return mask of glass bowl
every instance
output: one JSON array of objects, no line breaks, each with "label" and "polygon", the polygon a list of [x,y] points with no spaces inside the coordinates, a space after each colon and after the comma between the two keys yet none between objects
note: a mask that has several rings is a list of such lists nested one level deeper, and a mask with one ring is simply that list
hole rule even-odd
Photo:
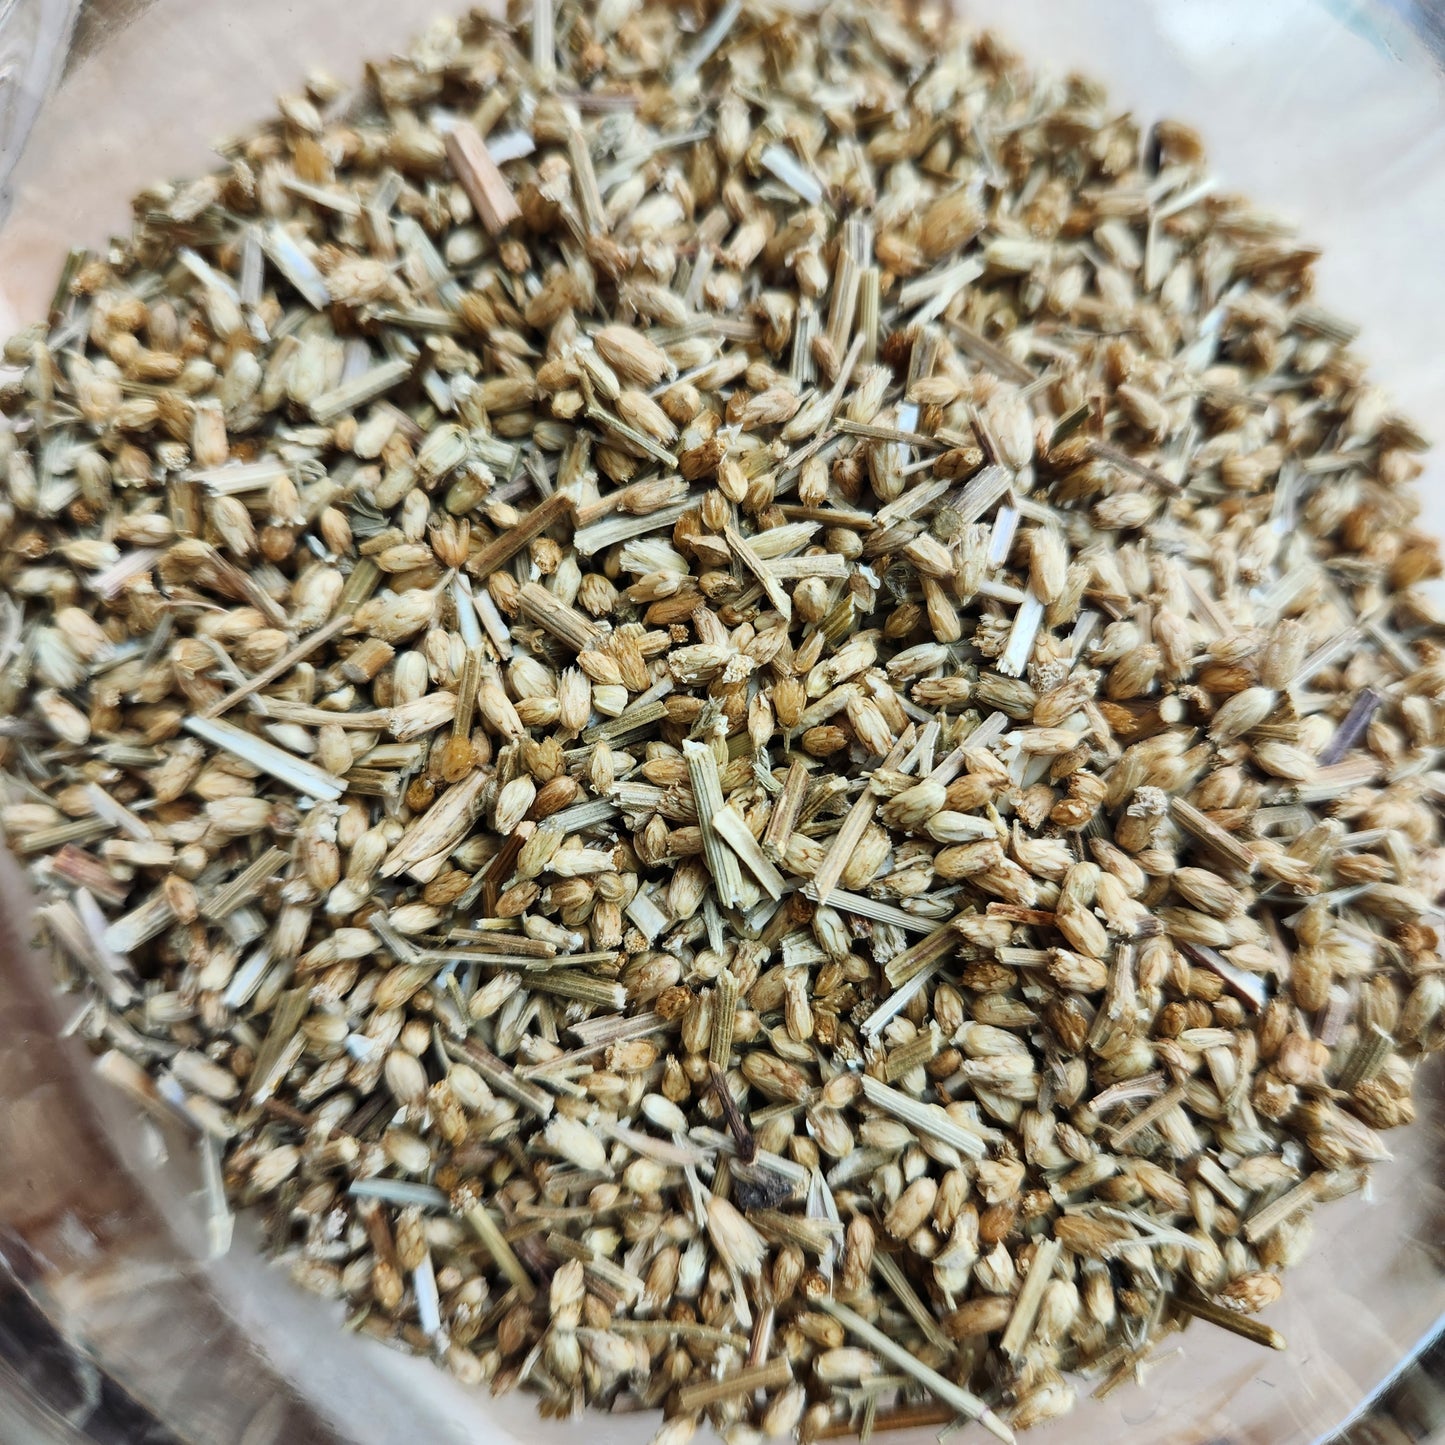
[{"label": "glass bowl", "polygon": [[[303,1295],[264,1262],[243,1217],[230,1253],[209,1258],[194,1141],[147,1118],[94,1077],[84,1045],[60,1036],[65,1003],[51,993],[48,964],[29,949],[32,904],[17,864],[0,854],[0,1441],[21,1444],[92,1440],[118,1445],[488,1444],[575,1441],[576,1422],[539,1422],[526,1395],[494,1400],[430,1366],[339,1330],[340,1308]],[[1324,252],[1318,271],[1321,300],[1365,326],[1360,349],[1405,410],[1429,425],[1445,392],[1440,251],[1445,235],[1445,94],[1431,39],[1440,22],[1400,0],[971,0],[969,18],[993,26],[1037,65],[1082,69],[1107,81],[1121,108],[1184,119],[1203,130],[1222,180],[1294,221]],[[0,332],[43,315],[67,248],[125,229],[130,195],[156,179],[207,170],[213,141],[260,118],[315,65],[346,78],[426,24],[436,7],[392,0],[208,0],[0,0]],[[1149,1370],[1144,1389],[1130,1384],[1027,1437],[1041,1445],[1293,1445],[1328,1438],[1407,1367],[1445,1322],[1445,1082],[1438,1067],[1427,1074],[1417,1126],[1391,1138],[1397,1156],[1379,1169],[1371,1191],[1318,1211],[1315,1249],[1266,1318],[1290,1341],[1277,1355],[1196,1322]],[[1416,1385],[1395,1421],[1354,1431],[1360,1442],[1431,1438],[1439,1391]],[[595,1445],[642,1445],[657,1416],[585,1419]],[[1445,533],[1445,463],[1433,457],[1422,481],[1427,523]],[[933,1431],[882,1437],[918,1445]]]}]

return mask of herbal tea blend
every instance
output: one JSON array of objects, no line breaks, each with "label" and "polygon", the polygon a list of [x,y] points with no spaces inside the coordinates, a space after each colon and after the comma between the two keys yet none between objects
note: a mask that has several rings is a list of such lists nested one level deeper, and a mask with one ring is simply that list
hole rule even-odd
[{"label": "herbal tea blend", "polygon": [[39,892],[38,921],[102,1074],[159,1116],[194,1126],[215,1248],[227,1247],[234,1207],[258,1209],[268,1246],[299,1285],[344,1303],[346,1325],[499,1391],[525,1385],[548,1415],[662,1409],[666,1445],[710,1421],[731,1445],[974,1419],[1001,1440],[1126,1381],[1183,1326],[1207,1350],[1211,1325],[1283,1349],[1261,1311],[1308,1248],[1313,1208],[1363,1187],[1412,1107],[1414,1068],[1445,1040],[1439,924],[1445,620],[1418,585],[1441,570],[1409,489],[1423,442],[1347,351],[1354,331],[1311,301],[1311,249],[1219,187],[1185,126],[1140,128],[1087,79],[1045,80],[931,7],[541,1],[515,26],[479,15],[437,25],[353,92],[317,76],[207,176],[139,196],[130,240],[70,256],[49,317],[5,346],[1,822]]}]

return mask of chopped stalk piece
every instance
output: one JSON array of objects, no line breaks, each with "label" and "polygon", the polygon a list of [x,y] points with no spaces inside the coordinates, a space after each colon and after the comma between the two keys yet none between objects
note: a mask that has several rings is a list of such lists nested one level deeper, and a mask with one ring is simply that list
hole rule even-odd
[{"label": "chopped stalk piece", "polygon": [[1005,1445],[1014,1445],[1014,1434],[983,1400],[940,1375],[917,1359],[909,1350],[864,1320],[852,1310],[834,1300],[825,1297],[817,1300],[817,1305],[840,1322],[847,1332],[915,1379],[930,1393],[960,1414],[976,1420]]},{"label": "chopped stalk piece", "polygon": [[741,878],[737,857],[727,845],[715,826],[715,816],[725,807],[716,762],[709,745],[689,740],[683,743],[683,753],[691,786],[706,859],[722,907],[731,908],[740,901]]},{"label": "chopped stalk piece", "polygon": [[871,788],[867,786],[855,802],[834,837],[827,854],[807,887],[807,894],[820,904],[827,903],[862,837],[873,820],[878,804],[878,798]]},{"label": "chopped stalk piece", "polygon": [[711,826],[773,898],[780,899],[787,886],[785,878],[767,858],[758,842],[753,836],[746,823],[730,804],[716,811],[711,817]]},{"label": "chopped stalk piece", "polygon": [[[510,187],[477,131],[469,122],[459,121],[446,134],[447,157],[484,227],[493,235],[499,235],[522,216]],[[537,0],[546,7],[550,15],[550,0]]]},{"label": "chopped stalk piece", "polygon": [[346,786],[343,780],[238,727],[216,720],[193,716],[185,719],[186,728],[205,741],[237,758],[244,763],[271,775],[303,795],[321,801],[335,801],[345,792]]}]

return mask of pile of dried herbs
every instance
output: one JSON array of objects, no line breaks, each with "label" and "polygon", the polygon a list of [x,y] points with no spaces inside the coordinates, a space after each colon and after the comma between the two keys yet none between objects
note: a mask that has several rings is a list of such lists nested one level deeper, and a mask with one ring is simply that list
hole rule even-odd
[{"label": "pile of dried herbs", "polygon": [[1191,1316],[1279,1346],[1255,1312],[1306,1248],[1313,1205],[1363,1186],[1387,1128],[1409,1121],[1416,1062],[1445,1041],[1438,921],[1445,674],[1441,616],[1416,586],[1440,569],[1407,487],[1421,443],[1346,350],[1352,331],[1310,301],[1311,250],[1216,186],[1187,128],[1139,129],[1086,80],[1038,81],[992,39],[949,36],[943,12],[871,5],[544,3],[515,27],[479,16],[436,26],[352,93],[319,76],[204,178],[142,194],[130,241],[70,258],[50,316],[4,348],[4,827],[42,896],[39,917],[105,1075],[198,1131],[218,1247],[236,1205],[264,1210],[268,1240],[300,1285],[345,1302],[349,1326],[503,1390],[524,1383],[550,1414],[663,1407],[673,1445],[706,1416],[732,1444],[975,1416],[999,1437],[1069,1409],[1079,1373],[1110,1389]]}]

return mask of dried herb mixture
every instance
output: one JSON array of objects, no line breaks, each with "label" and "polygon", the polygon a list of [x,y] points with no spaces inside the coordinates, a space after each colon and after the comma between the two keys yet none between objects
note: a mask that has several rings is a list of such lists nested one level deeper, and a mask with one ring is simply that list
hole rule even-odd
[{"label": "dried herb mixture", "polygon": [[1409,1122],[1416,1063],[1445,1040],[1439,937],[1445,681],[1441,615],[1417,585],[1440,570],[1408,487],[1422,443],[1347,350],[1353,330],[1311,301],[1311,249],[1217,185],[1187,127],[1140,128],[1087,79],[1038,80],[992,38],[955,35],[939,6],[541,2],[514,26],[476,15],[437,25],[353,92],[317,76],[207,176],[142,194],[129,240],[70,258],[50,316],[4,348],[3,826],[40,892],[39,920],[104,1075],[198,1132],[217,1247],[237,1206],[263,1210],[268,1242],[300,1285],[345,1302],[349,1328],[438,1359],[464,1380],[535,1390],[547,1414],[663,1407],[668,1445],[708,1418],[732,1445],[974,1416],[998,1437],[1068,1410],[1081,1375],[1111,1389],[1192,1316],[1280,1346],[1256,1320],[1308,1243],[1313,1206],[1363,1187],[1389,1128]]}]

